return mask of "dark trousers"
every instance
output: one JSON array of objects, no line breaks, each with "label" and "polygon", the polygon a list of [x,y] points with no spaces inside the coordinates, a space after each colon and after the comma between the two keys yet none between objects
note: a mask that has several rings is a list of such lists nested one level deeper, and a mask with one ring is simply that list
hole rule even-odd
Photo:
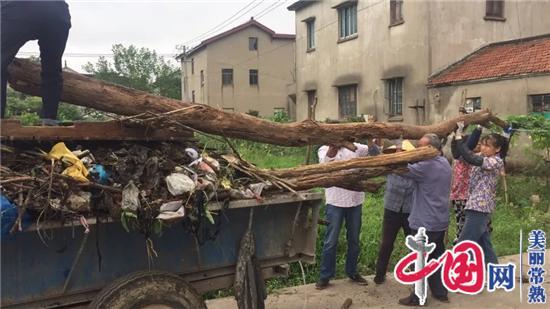
[{"label": "dark trousers", "polygon": [[[432,259],[437,259],[444,254],[445,250],[446,250],[444,241],[445,235],[445,231],[434,232],[426,231],[426,234],[430,243],[435,243],[436,247],[428,257],[428,262]],[[447,296],[448,291],[443,284],[441,276],[441,267],[434,273],[428,277],[428,284],[430,288],[432,295],[436,297],[440,297]],[[414,235],[419,231],[412,229],[411,231],[411,235]],[[414,290],[411,294],[412,297],[416,297]]]},{"label": "dark trousers", "polygon": [[61,1],[12,1],[9,5],[2,6],[1,19],[1,118],[5,118],[6,100],[6,92],[8,73],[8,67],[21,47],[30,40],[37,40],[40,48],[41,74],[42,81],[41,86],[43,106],[41,116],[43,118],[56,119],[59,102],[62,89],[62,57],[66,44],[70,27],[70,16],[67,4]]},{"label": "dark trousers", "polygon": [[491,240],[490,230],[488,226],[491,218],[491,214],[470,210],[465,210],[465,222],[463,230],[459,238],[459,241],[469,240],[478,243],[482,249],[484,254],[486,264],[489,263],[497,264],[498,262],[497,256],[493,247]]},{"label": "dark trousers", "polygon": [[376,265],[376,276],[381,277],[385,276],[390,258],[394,247],[394,243],[398,233],[402,227],[405,236],[410,235],[410,229],[408,221],[409,213],[395,212],[384,208],[384,213],[382,225],[382,242],[381,242]]},{"label": "dark trousers", "polygon": [[328,204],[326,206],[326,217],[328,224],[326,231],[321,261],[320,276],[320,280],[329,280],[335,276],[336,258],[338,239],[342,223],[345,221],[346,227],[347,250],[345,270],[346,274],[350,277],[354,276],[358,274],[357,265],[360,249],[360,242],[359,238],[360,234],[361,224],[362,205],[351,207],[338,207]]}]

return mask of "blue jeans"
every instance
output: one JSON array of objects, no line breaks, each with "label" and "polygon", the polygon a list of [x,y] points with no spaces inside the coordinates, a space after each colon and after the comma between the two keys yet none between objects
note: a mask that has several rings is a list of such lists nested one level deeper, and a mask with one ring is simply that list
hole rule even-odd
[{"label": "blue jeans", "polygon": [[487,226],[491,217],[491,213],[485,213],[472,210],[465,210],[465,222],[460,236],[458,241],[469,240],[478,243],[483,251],[485,259],[485,263],[498,263],[497,257],[491,242],[490,233]]},{"label": "blue jeans", "polygon": [[346,227],[347,250],[345,272],[350,277],[357,275],[357,265],[360,249],[360,242],[359,238],[360,234],[361,224],[362,205],[351,207],[338,207],[328,204],[326,206],[326,218],[329,223],[326,231],[322,255],[320,271],[320,280],[329,280],[335,276],[336,260],[336,254],[338,239],[342,223],[345,219]]}]

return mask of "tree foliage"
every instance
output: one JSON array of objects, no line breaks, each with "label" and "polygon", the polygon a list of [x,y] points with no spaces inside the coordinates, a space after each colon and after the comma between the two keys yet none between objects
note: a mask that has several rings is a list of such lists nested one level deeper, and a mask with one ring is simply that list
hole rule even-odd
[{"label": "tree foliage", "polygon": [[157,55],[156,51],[145,48],[138,48],[132,45],[126,47],[121,44],[116,44],[112,46],[113,57],[112,62],[105,57],[100,57],[95,64],[89,62],[83,67],[85,71],[94,75],[95,78],[107,81],[159,95],[176,99],[181,99],[181,76],[179,68],[173,66],[161,56]]},{"label": "tree foliage", "polygon": [[538,113],[532,113],[528,115],[511,116],[507,119],[512,125],[513,128],[518,129],[524,129],[531,138],[534,148],[537,149],[544,150],[547,154],[550,154],[550,120],[545,119],[543,115]]},{"label": "tree foliage", "polygon": [[[36,125],[40,124],[40,113],[42,106],[42,98],[28,95],[16,91],[8,87],[7,92],[7,97],[6,118],[12,118],[19,119],[23,125]],[[104,114],[88,108],[73,105],[61,102],[58,109],[58,120],[65,121],[100,120],[104,119]]]}]

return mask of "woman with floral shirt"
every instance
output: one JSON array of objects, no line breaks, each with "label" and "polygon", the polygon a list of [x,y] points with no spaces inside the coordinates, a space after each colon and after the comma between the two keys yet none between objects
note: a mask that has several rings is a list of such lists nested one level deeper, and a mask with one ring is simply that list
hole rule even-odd
[{"label": "woman with floral shirt", "polygon": [[[465,214],[464,210],[468,197],[470,173],[472,165],[464,161],[458,153],[457,146],[457,140],[453,139],[451,143],[451,149],[454,160],[455,158],[453,169],[453,176],[450,199],[451,200],[451,204],[455,211],[456,227],[457,225],[456,237],[452,244],[456,244],[463,228],[465,220]],[[465,137],[467,145],[470,150],[474,150],[478,143],[481,135],[482,129],[478,126],[467,138]]]},{"label": "woman with floral shirt", "polygon": [[482,138],[480,142],[480,154],[475,154],[468,148],[466,144],[461,142],[462,138],[463,123],[458,123],[459,128],[456,133],[457,147],[458,152],[463,159],[473,166],[470,175],[469,194],[465,209],[465,221],[463,229],[459,237],[459,242],[465,240],[470,240],[478,243],[483,250],[486,263],[497,263],[497,257],[491,242],[490,234],[487,225],[496,206],[496,197],[497,185],[501,170],[504,166],[504,162],[498,154],[507,147],[507,140],[503,137],[497,134],[490,134]]}]

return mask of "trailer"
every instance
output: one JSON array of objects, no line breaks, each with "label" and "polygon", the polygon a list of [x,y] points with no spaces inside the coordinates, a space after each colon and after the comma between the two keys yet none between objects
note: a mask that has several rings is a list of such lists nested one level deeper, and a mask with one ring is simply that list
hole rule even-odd
[{"label": "trailer", "polygon": [[[1,247],[1,307],[6,308],[48,308],[89,306],[95,308],[206,308],[201,294],[233,286],[241,238],[245,234],[250,217],[253,212],[252,229],[255,236],[256,255],[261,265],[261,271],[264,279],[288,275],[288,263],[299,261],[314,262],[319,214],[319,209],[322,203],[322,194],[315,192],[269,194],[261,200],[252,199],[232,201],[228,203],[212,202],[207,205],[207,210],[219,212],[220,220],[209,240],[202,241],[180,223],[176,223],[163,230],[162,235],[150,235],[156,257],[152,257],[146,248],[146,238],[140,233],[128,233],[118,220],[87,218],[88,234],[80,221],[41,223],[2,240]],[[11,128],[2,132],[3,141],[26,140],[46,139],[79,138],[85,133],[73,132],[79,128],[88,134],[86,139],[105,138],[93,125],[79,125],[74,128],[48,128],[44,130]],[[111,128],[111,138],[128,139],[128,136],[140,136],[135,132],[118,134],[115,128]]]}]

